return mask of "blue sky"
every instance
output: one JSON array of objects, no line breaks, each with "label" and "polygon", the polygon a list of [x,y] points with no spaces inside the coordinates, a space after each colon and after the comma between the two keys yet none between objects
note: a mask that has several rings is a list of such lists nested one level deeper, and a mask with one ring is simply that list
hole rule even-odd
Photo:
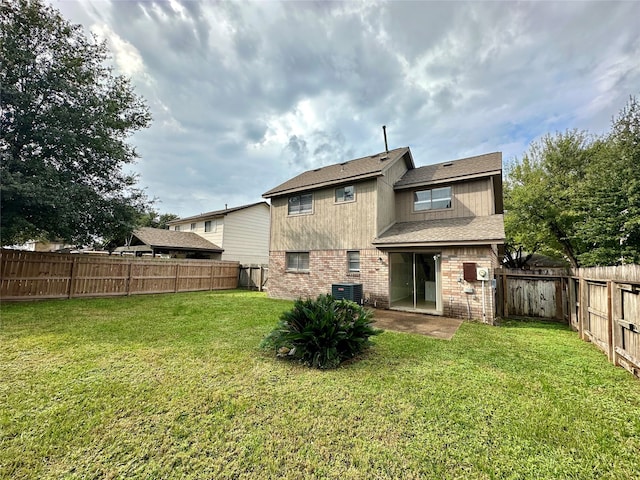
[{"label": "blue sky", "polygon": [[134,167],[148,196],[158,198],[157,210],[186,216],[262,200],[261,194],[304,170],[384,151],[382,125],[386,125],[390,148],[409,146],[418,166],[501,150],[505,164],[522,156],[531,142],[545,134],[576,128],[598,134],[605,132],[630,95],[640,95],[640,2],[308,2],[88,1],[60,0],[51,2],[66,18],[107,41],[116,71],[131,78],[137,92],[145,98],[155,119],[151,127],[130,138],[141,157]]}]

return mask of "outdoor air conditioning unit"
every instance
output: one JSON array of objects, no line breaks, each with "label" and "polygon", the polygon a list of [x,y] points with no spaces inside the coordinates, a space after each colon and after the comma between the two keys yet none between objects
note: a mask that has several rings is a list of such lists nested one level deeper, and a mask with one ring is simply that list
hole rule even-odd
[{"label": "outdoor air conditioning unit", "polygon": [[336,300],[345,299],[353,301],[359,304],[363,303],[362,302],[363,294],[363,285],[360,283],[343,283],[339,284],[332,284],[332,295]]}]

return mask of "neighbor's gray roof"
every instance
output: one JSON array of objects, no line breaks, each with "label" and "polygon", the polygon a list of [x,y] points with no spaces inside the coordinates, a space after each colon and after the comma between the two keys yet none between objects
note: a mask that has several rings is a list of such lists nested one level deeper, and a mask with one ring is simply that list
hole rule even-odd
[{"label": "neighbor's gray roof", "polygon": [[200,220],[206,218],[210,218],[224,216],[230,213],[262,204],[269,207],[268,203],[264,201],[254,203],[231,208],[202,213],[198,215],[175,219],[166,223],[169,225],[179,224],[187,221],[196,220]]},{"label": "neighbor's gray roof", "polygon": [[173,231],[164,229],[159,229],[148,227],[141,227],[133,232],[134,236],[144,243],[152,247],[159,248],[170,248],[182,250],[193,250],[222,252],[223,249],[202,237],[192,232]]},{"label": "neighbor's gray roof", "polygon": [[485,176],[501,174],[502,168],[502,156],[501,151],[487,154],[420,167],[410,170],[393,186],[398,189],[410,188],[416,186],[447,182]]},{"label": "neighbor's gray roof", "polygon": [[398,222],[373,241],[373,245],[390,247],[399,246],[434,246],[438,245],[497,244],[504,243],[505,236],[503,214],[496,215],[408,222]]},{"label": "neighbor's gray roof", "polygon": [[408,153],[409,168],[414,168],[413,160],[408,146],[373,155],[304,172],[299,175],[264,193],[262,197],[269,198],[304,190],[320,188],[349,181],[353,181],[376,177],[382,174],[386,168]]}]

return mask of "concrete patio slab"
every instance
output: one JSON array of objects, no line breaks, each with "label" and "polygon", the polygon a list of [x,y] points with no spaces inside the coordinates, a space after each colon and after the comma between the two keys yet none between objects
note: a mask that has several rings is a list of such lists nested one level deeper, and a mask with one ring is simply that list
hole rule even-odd
[{"label": "concrete patio slab", "polygon": [[431,315],[409,312],[405,312],[390,310],[374,309],[374,326],[386,330],[398,332],[419,334],[441,339],[445,339],[450,340],[463,322],[463,320]]}]

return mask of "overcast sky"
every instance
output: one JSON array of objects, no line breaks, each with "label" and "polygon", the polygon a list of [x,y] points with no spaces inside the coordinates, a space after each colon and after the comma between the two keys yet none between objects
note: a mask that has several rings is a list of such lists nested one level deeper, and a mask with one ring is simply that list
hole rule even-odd
[{"label": "overcast sky", "polygon": [[69,20],[107,40],[118,73],[129,76],[152,110],[153,126],[131,138],[141,157],[134,168],[149,196],[158,198],[157,210],[186,216],[263,200],[260,195],[304,170],[384,151],[382,124],[387,126],[389,148],[410,146],[417,166],[501,150],[505,164],[522,156],[531,142],[544,134],[576,128],[602,134],[631,95],[640,95],[640,2],[333,2],[89,1],[59,0],[50,2]]}]

